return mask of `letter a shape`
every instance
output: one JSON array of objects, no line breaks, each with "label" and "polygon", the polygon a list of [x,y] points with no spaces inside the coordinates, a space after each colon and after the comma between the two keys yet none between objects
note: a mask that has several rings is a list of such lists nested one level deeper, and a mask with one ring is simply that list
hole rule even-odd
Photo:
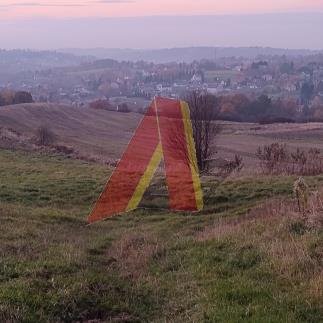
[{"label": "letter a shape", "polygon": [[203,207],[203,199],[197,163],[193,134],[188,104],[182,101],[162,98],[155,98],[137,129],[121,159],[87,220],[91,223],[119,214],[136,209],[149,185],[156,170],[163,158],[165,167],[166,181],[168,189],[170,209],[180,211],[200,211]]}]

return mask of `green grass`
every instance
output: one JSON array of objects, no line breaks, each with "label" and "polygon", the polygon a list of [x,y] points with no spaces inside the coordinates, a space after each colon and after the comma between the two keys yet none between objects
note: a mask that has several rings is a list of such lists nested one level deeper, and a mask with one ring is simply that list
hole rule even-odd
[{"label": "green grass", "polygon": [[[248,210],[271,197],[280,196],[290,196],[294,178],[269,178],[232,180],[220,185],[213,182],[204,185],[207,204],[202,214],[171,213],[163,209],[141,209],[88,227],[86,217],[110,173],[106,167],[59,157],[4,151],[0,151],[0,321],[27,322],[72,322],[89,320],[137,322],[320,322],[323,313],[319,294],[314,287],[321,269],[322,231],[305,232],[294,223],[274,222],[272,226],[261,222],[252,223],[244,231],[207,239],[198,239],[198,234],[219,219],[243,219]],[[300,243],[308,248],[310,258],[294,267],[289,265],[287,274],[279,270],[281,259],[272,257],[265,248],[274,241]],[[153,199],[147,195],[142,205],[165,205],[166,201],[157,197]],[[317,186],[323,179],[319,177],[306,179],[313,186]]]}]

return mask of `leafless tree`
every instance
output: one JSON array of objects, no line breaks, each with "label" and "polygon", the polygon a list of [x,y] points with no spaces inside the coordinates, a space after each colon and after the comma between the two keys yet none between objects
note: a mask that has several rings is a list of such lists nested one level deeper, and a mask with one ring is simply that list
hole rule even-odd
[{"label": "leafless tree", "polygon": [[55,134],[48,128],[45,126],[41,126],[36,130],[35,139],[36,143],[41,146],[49,146],[53,144],[56,138]]},{"label": "leafless tree", "polygon": [[[216,151],[215,141],[217,136],[221,131],[221,127],[217,120],[219,103],[216,97],[203,91],[194,91],[187,94],[183,99],[189,104],[190,116],[192,127],[196,153],[197,164],[190,157],[187,148],[187,140],[183,136],[181,130],[180,132],[182,120],[177,118],[169,118],[167,126],[172,128],[167,143],[169,150],[174,150],[174,156],[178,156],[181,161],[185,160],[187,164],[194,167],[198,173],[215,176],[221,180],[223,180],[232,174],[240,172],[243,167],[243,161],[241,156],[235,154],[234,159],[224,159],[222,164],[218,166],[218,160],[213,158]],[[217,171],[212,170],[213,168]]]},{"label": "leafless tree", "polygon": [[185,160],[187,165],[192,166],[201,174],[209,176],[213,176],[217,178],[216,185],[211,185],[204,195],[204,200],[206,203],[213,197],[217,188],[230,176],[234,173],[239,173],[243,167],[243,160],[241,156],[235,155],[233,160],[225,159],[223,164],[216,166],[216,171],[212,170],[215,159],[213,158],[216,151],[215,141],[221,130],[221,126],[218,120],[219,103],[216,97],[205,92],[193,91],[184,96],[183,100],[188,103],[190,112],[190,121],[191,121],[196,153],[197,164],[190,158],[187,147],[187,138],[183,138],[182,130],[180,131],[182,120],[178,118],[169,118],[167,126],[172,128],[167,142],[168,148],[174,150],[174,156],[178,156],[181,162]]},{"label": "leafless tree", "polygon": [[190,116],[192,124],[193,134],[194,139],[198,166],[200,172],[208,171],[209,161],[215,151],[215,147],[214,145],[216,137],[222,129],[217,122],[218,110],[218,99],[213,95],[199,91],[194,91],[184,95],[184,100],[188,103],[190,111]]}]

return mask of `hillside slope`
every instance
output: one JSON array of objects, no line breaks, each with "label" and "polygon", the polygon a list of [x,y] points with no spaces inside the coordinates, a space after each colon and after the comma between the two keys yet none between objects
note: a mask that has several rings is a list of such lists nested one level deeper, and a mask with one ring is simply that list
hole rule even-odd
[{"label": "hillside slope", "polygon": [[45,126],[54,132],[57,137],[57,144],[71,146],[84,155],[93,156],[101,158],[118,158],[129,141],[142,115],[132,113],[124,114],[116,112],[99,110],[93,110],[86,108],[78,108],[69,106],[53,104],[23,104],[21,105],[9,106],[0,108],[0,127],[9,128],[27,136],[32,137],[39,126]]},{"label": "hillside slope", "polygon": [[[114,161],[120,158],[143,115],[132,113],[122,113],[84,108],[78,108],[64,105],[35,103],[10,106],[0,108],[0,148],[23,148],[30,151],[30,145],[26,144],[35,134],[36,129],[40,126],[45,126],[53,131],[57,137],[55,144],[71,147],[77,152],[76,157],[100,161]],[[303,150],[307,150],[314,147],[323,152],[323,123],[261,125],[249,123],[240,123],[222,122],[222,133],[216,139],[216,152],[215,157],[232,159],[235,154],[242,156],[244,164],[244,173],[253,174],[259,162],[255,155],[258,147],[276,142],[284,143],[291,149],[299,148]],[[3,139],[10,131],[9,137],[13,140],[4,143]],[[17,140],[23,141],[16,147]]]},{"label": "hillside slope", "polygon": [[291,56],[306,55],[310,55],[320,53],[320,51],[286,49],[280,48],[258,47],[187,47],[177,48],[147,49],[129,49],[107,48],[92,48],[87,49],[73,48],[60,49],[60,52],[73,54],[75,55],[94,56],[100,59],[113,59],[119,61],[137,61],[141,60],[158,63],[177,62],[183,62],[190,63],[194,61],[203,59],[214,60],[216,54],[216,58],[235,57],[243,57],[255,59],[256,57],[266,55],[281,55]]},{"label": "hillside slope", "polygon": [[[86,219],[110,172],[105,166],[57,156],[53,157],[29,153],[0,150],[0,322],[239,322],[300,322],[323,322],[323,264],[322,259],[323,233],[321,224],[313,226],[303,220],[292,197],[293,177],[251,178],[228,181],[219,186],[214,182],[204,183],[204,192],[213,192],[205,201],[205,210],[198,214],[175,212],[157,208],[161,206],[159,197],[146,199],[155,209],[143,208],[88,227]],[[322,208],[311,197],[309,220],[322,218]],[[319,189],[323,181],[323,176],[304,179],[314,189]]]}]

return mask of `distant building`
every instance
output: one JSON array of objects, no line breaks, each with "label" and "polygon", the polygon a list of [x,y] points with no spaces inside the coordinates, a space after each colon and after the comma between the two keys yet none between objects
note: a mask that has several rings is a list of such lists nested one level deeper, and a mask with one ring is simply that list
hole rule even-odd
[{"label": "distant building", "polygon": [[267,82],[272,81],[273,80],[273,76],[269,74],[265,74],[265,76],[264,74],[262,78]]},{"label": "distant building", "polygon": [[199,84],[202,83],[203,79],[202,75],[199,73],[195,73],[191,79],[191,83]]}]

